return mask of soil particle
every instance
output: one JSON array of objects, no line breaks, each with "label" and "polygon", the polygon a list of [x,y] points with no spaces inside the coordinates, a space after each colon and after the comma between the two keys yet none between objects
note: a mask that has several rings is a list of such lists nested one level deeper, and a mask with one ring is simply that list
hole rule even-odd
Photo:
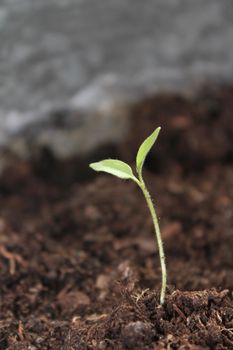
[{"label": "soil particle", "polygon": [[122,330],[122,342],[126,349],[139,349],[146,345],[151,344],[155,333],[153,328],[153,324],[146,322],[137,321],[135,322],[129,322]]}]

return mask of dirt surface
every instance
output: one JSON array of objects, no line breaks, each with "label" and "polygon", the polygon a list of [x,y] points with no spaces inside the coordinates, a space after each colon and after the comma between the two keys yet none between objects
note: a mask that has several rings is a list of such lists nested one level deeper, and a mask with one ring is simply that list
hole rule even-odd
[{"label": "dirt surface", "polygon": [[204,89],[194,100],[170,94],[147,99],[133,108],[131,130],[126,141],[118,147],[108,147],[92,156],[92,160],[99,160],[101,156],[118,156],[131,162],[139,144],[156,126],[162,126],[161,136],[146,163],[145,178],[155,202],[160,219],[166,254],[169,279],[166,302],[162,308],[159,304],[160,268],[151,219],[140,191],[132,183],[101,175],[95,176],[86,170],[87,160],[71,160],[60,164],[45,150],[40,159],[29,162],[17,162],[3,174],[0,183],[0,286],[1,290],[0,327],[0,349],[19,350],[53,349],[74,350],[97,350],[208,349],[233,349],[233,193],[233,125],[232,121],[233,101],[233,88]]}]

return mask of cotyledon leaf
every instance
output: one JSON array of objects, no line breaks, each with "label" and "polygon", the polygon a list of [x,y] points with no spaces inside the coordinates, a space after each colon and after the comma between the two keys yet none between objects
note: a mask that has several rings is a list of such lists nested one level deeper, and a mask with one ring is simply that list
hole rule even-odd
[{"label": "cotyledon leaf", "polygon": [[107,159],[95,163],[91,163],[90,166],[93,170],[98,171],[105,172],[120,178],[123,179],[130,179],[136,182],[138,181],[136,177],[134,175],[130,166],[122,161],[115,159]]},{"label": "cotyledon leaf", "polygon": [[141,145],[137,153],[136,160],[136,168],[139,175],[141,175],[143,166],[144,163],[147,155],[151,149],[155,142],[158,136],[161,129],[161,127],[157,127],[154,132],[148,137],[145,140]]}]

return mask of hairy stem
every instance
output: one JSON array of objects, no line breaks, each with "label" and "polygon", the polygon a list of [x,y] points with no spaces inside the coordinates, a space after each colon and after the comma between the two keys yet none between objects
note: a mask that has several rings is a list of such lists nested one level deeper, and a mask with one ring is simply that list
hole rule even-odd
[{"label": "hairy stem", "polygon": [[139,185],[143,193],[147,203],[149,210],[151,214],[154,226],[156,239],[157,240],[159,255],[161,268],[162,276],[162,283],[160,295],[160,304],[164,304],[166,290],[167,280],[167,272],[166,268],[165,257],[161,235],[158,219],[155,208],[152,201],[151,197],[147,189],[143,179],[142,176],[138,176],[140,181]]}]

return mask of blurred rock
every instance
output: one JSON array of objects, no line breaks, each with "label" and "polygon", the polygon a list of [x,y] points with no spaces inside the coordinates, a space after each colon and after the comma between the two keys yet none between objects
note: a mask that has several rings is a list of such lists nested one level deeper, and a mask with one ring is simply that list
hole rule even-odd
[{"label": "blurred rock", "polygon": [[[106,144],[113,144],[121,141],[127,132],[128,128],[128,107],[116,104],[111,106],[105,106],[104,108],[96,107],[95,111],[79,111],[71,108],[64,110],[52,111],[33,119],[26,115],[16,117],[14,123],[13,116],[8,120],[12,127],[7,130],[3,125],[2,131],[4,138],[0,138],[0,173],[4,168],[10,159],[15,157],[25,158],[32,157],[38,153],[43,148],[48,149],[57,159],[62,159],[78,155],[82,156],[87,154],[92,151],[97,147]],[[22,124],[20,124],[19,118],[21,118]]]},{"label": "blurred rock", "polygon": [[[94,1],[60,0],[39,0],[32,4],[30,0],[7,0],[0,4],[0,38],[1,42],[0,61],[0,147],[23,157],[30,155],[39,147],[48,147],[56,156],[64,158],[72,155],[86,153],[100,143],[119,140],[123,135],[126,128],[124,119],[125,107],[132,100],[162,89],[182,89],[186,92],[206,80],[225,82],[232,82],[233,62],[233,48],[232,44],[233,32],[233,3],[226,0],[195,0],[160,0],[154,1],[127,0],[123,1],[111,0]],[[9,157],[1,152],[0,170]],[[177,121],[180,128],[185,128],[184,120],[181,115]]]}]

